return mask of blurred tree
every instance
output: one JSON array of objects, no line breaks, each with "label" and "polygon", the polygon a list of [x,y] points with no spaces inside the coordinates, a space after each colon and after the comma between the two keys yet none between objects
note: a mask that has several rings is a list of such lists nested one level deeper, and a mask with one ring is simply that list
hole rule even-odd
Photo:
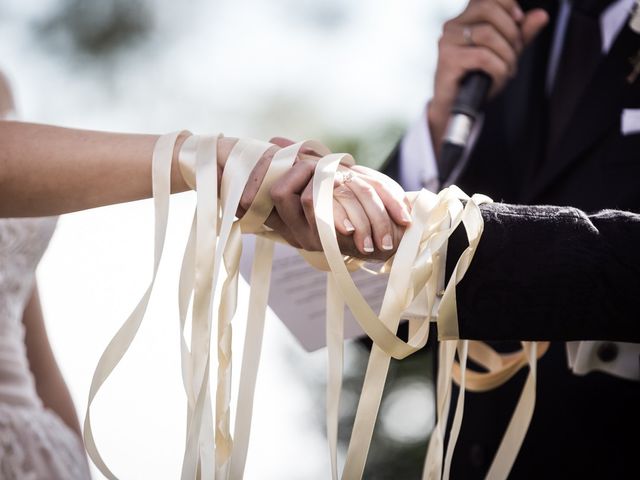
[{"label": "blurred tree", "polygon": [[153,10],[145,0],[63,0],[54,15],[37,25],[39,33],[55,51],[108,59],[128,48],[145,40],[150,34],[154,26]]},{"label": "blurred tree", "polygon": [[354,14],[354,3],[341,0],[325,0],[321,1],[313,0],[280,0],[282,11],[293,20],[302,24],[306,27],[312,27],[322,31],[334,31],[348,24],[349,17]]},{"label": "blurred tree", "polygon": [[379,168],[384,162],[406,129],[405,125],[398,123],[387,123],[365,131],[361,134],[348,136],[329,133],[323,136],[323,140],[330,149],[335,152],[351,153],[359,164],[374,168]]}]

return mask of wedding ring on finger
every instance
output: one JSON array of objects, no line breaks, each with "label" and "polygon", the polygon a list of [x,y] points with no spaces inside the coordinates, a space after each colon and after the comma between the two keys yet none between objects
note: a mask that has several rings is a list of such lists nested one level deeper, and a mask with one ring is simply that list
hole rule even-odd
[{"label": "wedding ring on finger", "polygon": [[463,38],[466,45],[472,47],[476,46],[476,44],[473,39],[472,31],[472,27],[470,26],[464,26],[462,32]]},{"label": "wedding ring on finger", "polygon": [[350,171],[345,172],[347,173],[341,172],[341,184],[346,184],[351,182],[353,177],[353,173]]}]

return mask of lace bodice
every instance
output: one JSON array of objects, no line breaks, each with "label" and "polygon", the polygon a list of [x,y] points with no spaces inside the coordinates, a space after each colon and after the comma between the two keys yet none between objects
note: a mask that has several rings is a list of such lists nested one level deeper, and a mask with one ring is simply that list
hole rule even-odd
[{"label": "lace bodice", "polygon": [[57,219],[52,218],[0,219],[0,478],[13,480],[66,479],[86,479],[90,477],[88,467],[80,439],[52,412],[44,408],[36,392],[34,380],[29,368],[24,341],[23,312],[34,285],[36,268],[47,246],[55,228]]},{"label": "lace bodice", "polygon": [[36,267],[50,239],[56,224],[56,218],[32,218],[28,219],[0,219],[0,402],[18,405],[40,405],[34,388],[26,357],[24,342],[24,330],[22,322],[22,316],[26,303],[29,299],[33,287]]}]

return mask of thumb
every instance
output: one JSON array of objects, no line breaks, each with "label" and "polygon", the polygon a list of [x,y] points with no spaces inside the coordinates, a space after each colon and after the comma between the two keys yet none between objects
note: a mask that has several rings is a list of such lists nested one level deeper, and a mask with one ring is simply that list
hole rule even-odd
[{"label": "thumb", "polygon": [[522,22],[521,31],[525,46],[528,45],[547,24],[549,20],[549,15],[544,9],[535,9],[526,13],[526,14]]}]

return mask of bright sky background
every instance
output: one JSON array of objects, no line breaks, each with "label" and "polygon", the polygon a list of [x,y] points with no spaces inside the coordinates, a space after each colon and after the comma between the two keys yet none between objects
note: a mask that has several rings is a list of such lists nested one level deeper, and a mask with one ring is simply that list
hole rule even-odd
[{"label": "bright sky background", "polygon": [[[59,0],[5,0],[0,8],[0,66],[12,81],[22,119],[78,127],[121,131],[162,132],[186,128],[199,133],[221,131],[229,135],[267,138],[275,134],[294,138],[363,137],[390,123],[407,125],[418,116],[430,94],[441,22],[461,10],[463,0],[385,0],[200,0],[188,2],[156,1],[158,22],[153,41],[130,52],[107,68],[79,60],[70,63],[35,36],[33,25]],[[143,201],[63,216],[38,273],[51,341],[82,420],[90,381],[100,353],[142,294],[151,276],[153,215],[151,202]],[[131,350],[96,400],[93,419],[97,441],[108,463],[123,479],[178,479],[184,444],[184,396],[180,379],[176,297],[178,271],[194,203],[192,193],[174,196],[164,263],[148,315]],[[325,352],[306,353],[274,316],[267,323],[246,479],[325,479],[329,473],[327,447],[317,419],[323,415],[317,387],[324,379]],[[243,337],[242,314],[247,299],[245,287],[240,292],[240,315],[235,323],[234,337],[237,366]]]}]

